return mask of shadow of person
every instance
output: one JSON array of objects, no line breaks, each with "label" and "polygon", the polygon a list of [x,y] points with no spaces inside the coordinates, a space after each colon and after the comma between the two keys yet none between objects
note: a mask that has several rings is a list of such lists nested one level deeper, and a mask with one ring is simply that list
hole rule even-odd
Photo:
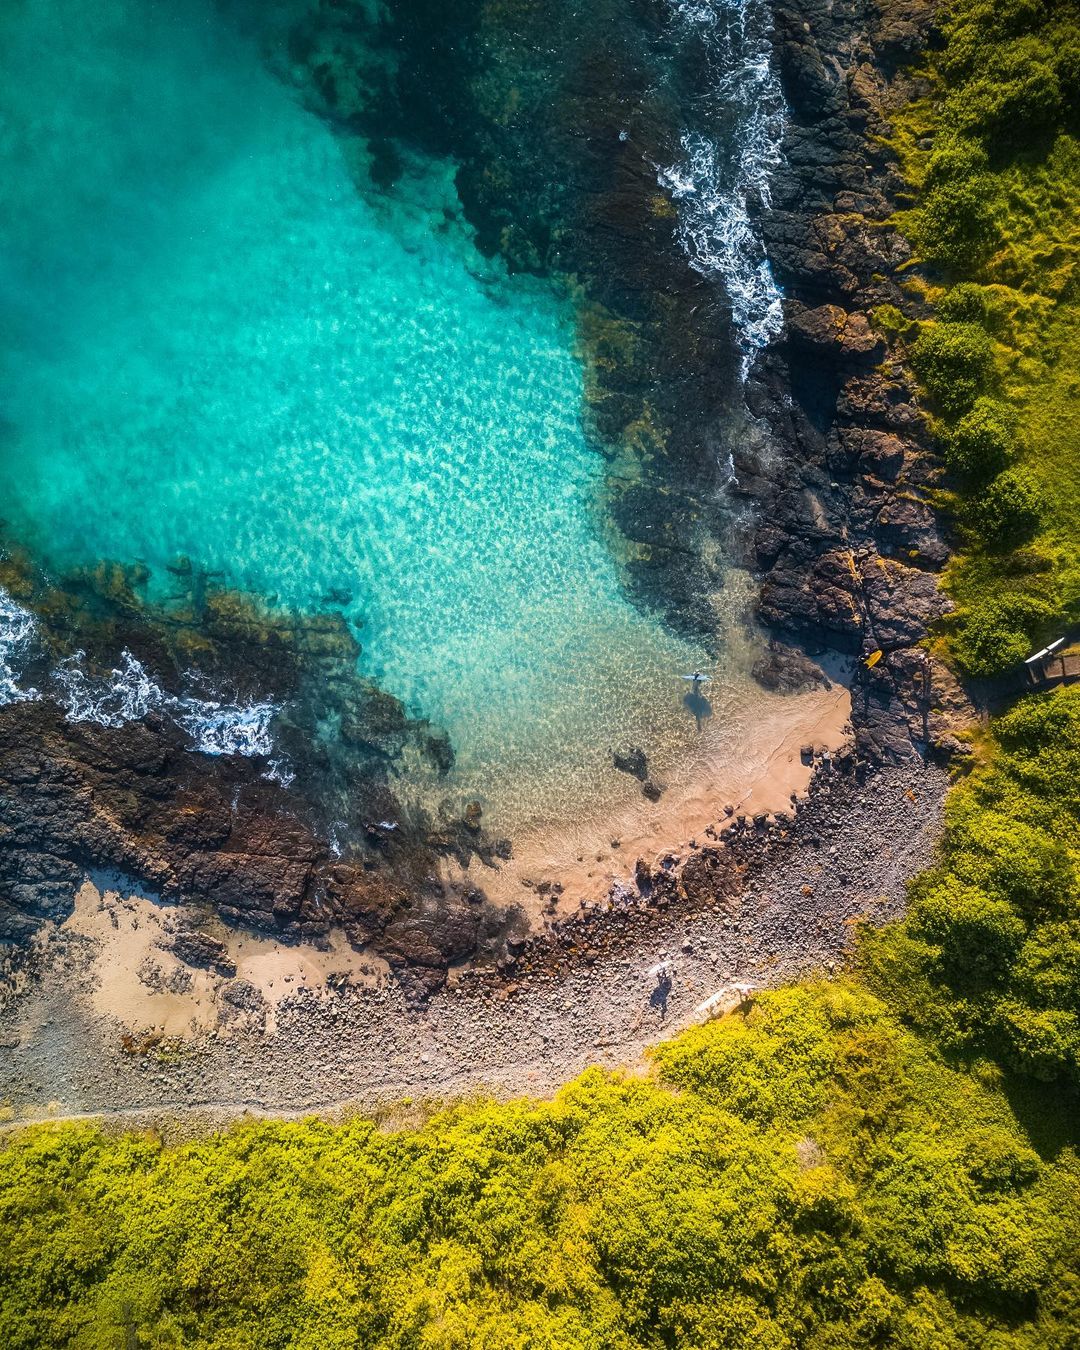
[{"label": "shadow of person", "polygon": [[683,699],[683,704],[695,719],[697,730],[701,730],[706,719],[712,716],[713,712],[712,706],[708,699],[696,688],[687,692]]},{"label": "shadow of person", "polygon": [[668,999],[673,983],[670,974],[665,973],[658,977],[657,985],[652,991],[649,998],[649,1005],[658,1009],[662,1018],[666,1017]]}]

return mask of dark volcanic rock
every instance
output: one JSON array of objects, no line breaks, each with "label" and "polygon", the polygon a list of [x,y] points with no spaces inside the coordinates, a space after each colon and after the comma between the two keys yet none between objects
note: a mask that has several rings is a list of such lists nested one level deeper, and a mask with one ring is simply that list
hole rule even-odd
[{"label": "dark volcanic rock", "polygon": [[765,653],[754,662],[751,674],[763,687],[777,692],[792,693],[820,686],[830,687],[830,682],[819,666],[797,648],[774,639],[770,639]]},{"label": "dark volcanic rock", "polygon": [[[857,654],[910,652],[949,609],[935,574],[950,555],[928,496],[941,474],[927,424],[900,348],[893,349],[870,321],[876,307],[887,304],[916,319],[920,304],[899,286],[898,270],[910,259],[910,248],[889,221],[902,182],[878,134],[887,132],[889,111],[919,92],[918,78],[898,70],[899,63],[926,39],[936,11],[931,2],[882,7],[872,0],[783,0],[775,6],[775,59],[790,107],[782,161],[774,176],[772,209],[762,219],[767,248],[785,299],[785,338],[763,354],[752,374],[748,395],[753,410],[770,427],[773,453],[736,462],[740,481],[756,504],[759,522],[749,547],[762,576],[758,613],[778,634],[813,650],[831,646]],[[853,716],[861,752],[874,757],[905,757],[948,729],[929,709],[939,701],[944,674],[919,655],[915,665],[894,660],[858,670]],[[768,661],[759,673],[771,678]]]},{"label": "dark volcanic rock", "polygon": [[884,354],[885,344],[873,330],[866,316],[858,312],[849,312],[836,305],[824,305],[810,310],[796,301],[787,307],[787,339],[794,347],[804,349],[833,361],[848,361],[871,360]]},{"label": "dark volcanic rock", "polygon": [[236,975],[236,966],[230,957],[225,944],[207,934],[191,929],[181,929],[168,944],[169,950],[187,965],[202,969],[209,970],[230,978]]},{"label": "dark volcanic rock", "polygon": [[[273,731],[297,778],[288,789],[267,776],[265,758],[193,753],[187,736],[172,720],[155,712],[118,726],[68,722],[57,704],[47,699],[0,706],[0,941],[23,941],[46,919],[60,920],[71,912],[77,887],[90,872],[114,871],[162,900],[212,907],[224,920],[294,939],[319,939],[337,923],[357,945],[372,945],[399,971],[411,963],[425,967],[415,990],[438,987],[450,963],[496,951],[516,915],[476,900],[477,888],[456,888],[439,880],[439,859],[451,855],[466,867],[474,857],[489,865],[509,853],[508,843],[485,836],[476,802],[454,820],[403,819],[386,774],[399,747],[410,745],[439,765],[444,758],[439,737],[406,717],[400,705],[356,674],[356,645],[334,615],[307,620],[264,615],[229,594],[208,592],[165,618],[142,606],[122,568],[42,594],[9,562],[1,580],[41,608],[41,643],[54,663],[70,633],[104,655],[133,649],[168,689],[195,649],[204,668],[235,689],[254,679],[259,694],[271,693],[284,704]],[[223,953],[201,933],[180,933],[177,954],[197,965],[221,965]],[[346,822],[346,856],[334,857],[328,821]],[[327,722],[342,727],[338,740],[315,734]]]}]

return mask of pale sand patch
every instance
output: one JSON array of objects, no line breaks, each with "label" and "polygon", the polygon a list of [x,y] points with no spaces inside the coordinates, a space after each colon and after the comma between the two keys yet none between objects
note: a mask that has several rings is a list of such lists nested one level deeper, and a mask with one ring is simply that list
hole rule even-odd
[{"label": "pale sand patch", "polygon": [[171,936],[180,929],[180,911],[135,895],[122,895],[112,890],[100,891],[88,880],[76,894],[74,911],[59,929],[90,943],[91,1006],[96,1013],[113,1019],[125,1029],[137,1033],[156,1033],[169,1038],[199,1034],[219,1024],[219,992],[231,978],[247,981],[259,991],[267,1005],[266,1032],[273,1033],[275,1007],[284,999],[304,988],[318,993],[341,981],[368,988],[382,983],[390,973],[387,964],[373,953],[353,948],[340,930],[333,930],[327,949],[282,943],[270,938],[233,930],[215,921],[205,922],[204,929],[223,942],[236,969],[235,978],[188,966],[166,949]]},{"label": "pale sand patch", "polygon": [[[477,866],[469,876],[495,902],[521,905],[538,929],[545,920],[572,912],[584,902],[603,902],[616,883],[630,884],[639,858],[653,868],[663,859],[678,856],[693,841],[707,843],[706,828],[720,832],[728,822],[724,808],[731,805],[735,813],[756,814],[791,809],[792,796],[806,793],[814,766],[803,761],[801,747],[812,744],[817,753],[838,751],[850,738],[851,691],[838,682],[831,687],[793,695],[763,694],[754,718],[740,726],[705,723],[695,753],[658,776],[665,789],[658,803],[647,800],[636,781],[627,777],[622,800],[606,812],[583,819],[577,825],[515,837],[514,857],[496,871]],[[562,894],[539,893],[542,883],[562,884]]]}]

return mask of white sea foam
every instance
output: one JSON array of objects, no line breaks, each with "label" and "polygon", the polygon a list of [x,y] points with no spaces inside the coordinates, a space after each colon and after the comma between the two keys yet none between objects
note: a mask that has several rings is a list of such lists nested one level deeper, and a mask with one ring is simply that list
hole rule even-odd
[{"label": "white sea foam", "polygon": [[277,711],[276,705],[269,701],[246,704],[217,702],[189,697],[171,701],[170,708],[178,725],[192,738],[196,751],[210,755],[269,756],[274,749],[269,725]]},{"label": "white sea foam", "polygon": [[265,779],[276,782],[287,789],[295,780],[295,775],[286,757],[280,756],[270,760],[267,768],[261,776]]},{"label": "white sea foam", "polygon": [[22,660],[36,627],[34,616],[12,599],[4,589],[0,587],[0,706],[11,703],[36,698],[36,690],[21,689],[18,684]]},{"label": "white sea foam", "polygon": [[[270,726],[278,707],[270,701],[246,703],[221,701],[188,696],[178,698],[165,693],[130,652],[123,651],[121,665],[102,680],[88,675],[83,664],[85,654],[81,652],[61,663],[52,674],[56,696],[69,722],[90,722],[113,728],[144,718],[150,711],[159,710],[174,721],[192,739],[192,750],[209,755],[270,756],[274,747]],[[279,767],[276,776],[284,783],[286,770]]]},{"label": "white sea foam", "polygon": [[704,275],[720,275],[727,289],[745,378],[758,351],[778,333],[782,325],[782,295],[774,277],[754,211],[769,208],[771,173],[780,161],[785,108],[781,87],[770,61],[771,16],[766,0],[671,0],[684,41],[704,43],[714,83],[695,107],[695,125],[681,136],[682,159],[658,170],[659,181],[679,204],[679,238],[693,268]]},{"label": "white sea foam", "polygon": [[[191,737],[193,750],[208,755],[270,756],[275,749],[270,725],[279,708],[269,700],[248,703],[220,701],[189,696],[179,698],[166,694],[131,651],[123,651],[120,665],[102,679],[86,673],[85,655],[81,650],[58,664],[51,673],[49,696],[61,706],[67,721],[116,728],[141,719],[155,709],[165,713]],[[19,687],[20,663],[36,630],[35,616],[19,604],[0,586],[0,705],[42,698],[38,690]],[[267,775],[287,787],[294,777],[284,757],[272,760]]]},{"label": "white sea foam", "polygon": [[60,663],[53,673],[53,682],[66,719],[74,723],[91,722],[106,727],[117,728],[129,722],[143,718],[153,709],[161,706],[165,699],[163,692],[133,655],[126,650],[122,653],[121,666],[112,670],[106,679],[96,679],[87,675],[83,665],[84,653],[80,652]]}]

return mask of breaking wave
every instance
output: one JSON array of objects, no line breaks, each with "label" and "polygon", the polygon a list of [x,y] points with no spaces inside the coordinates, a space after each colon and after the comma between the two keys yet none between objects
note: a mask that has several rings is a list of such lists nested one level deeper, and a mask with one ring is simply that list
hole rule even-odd
[{"label": "breaking wave", "polygon": [[[279,709],[271,700],[246,703],[167,695],[130,651],[123,651],[120,665],[102,679],[89,675],[84,668],[84,653],[79,652],[59,663],[51,674],[48,694],[18,687],[20,662],[36,630],[35,617],[0,588],[0,705],[48,696],[62,708],[65,718],[72,723],[91,723],[115,729],[157,710],[175,722],[191,739],[191,750],[212,756],[270,757],[275,749],[270,726]],[[284,757],[271,761],[267,776],[287,786],[293,776]]]},{"label": "breaking wave", "polygon": [[108,679],[98,680],[88,676],[82,666],[84,654],[80,652],[60,663],[52,675],[58,698],[67,720],[74,723],[91,722],[106,727],[117,728],[129,722],[139,720],[165,703],[165,694],[149,676],[142,665],[130,652],[123,651],[121,668],[112,670]]},{"label": "breaking wave", "polygon": [[[269,725],[277,711],[276,705],[269,701],[246,704],[230,704],[190,698],[173,701],[176,723],[193,739],[195,750],[210,755],[270,756],[274,747]],[[271,765],[272,775],[282,782],[285,776],[279,761]]]},{"label": "breaking wave", "polygon": [[742,355],[742,375],[745,380],[756,355],[782,328],[782,294],[775,280],[755,214],[770,206],[770,175],[780,161],[785,108],[780,82],[771,64],[771,13],[765,0],[671,0],[684,44],[700,44],[710,76],[709,89],[695,101],[695,123],[681,135],[682,159],[658,170],[659,182],[679,204],[679,239],[695,271],[722,278],[730,299],[736,339]]},{"label": "breaking wave", "polygon": [[0,706],[13,702],[36,698],[36,691],[19,689],[18,682],[22,659],[25,654],[36,627],[33,615],[14,601],[4,589],[0,587]]}]

